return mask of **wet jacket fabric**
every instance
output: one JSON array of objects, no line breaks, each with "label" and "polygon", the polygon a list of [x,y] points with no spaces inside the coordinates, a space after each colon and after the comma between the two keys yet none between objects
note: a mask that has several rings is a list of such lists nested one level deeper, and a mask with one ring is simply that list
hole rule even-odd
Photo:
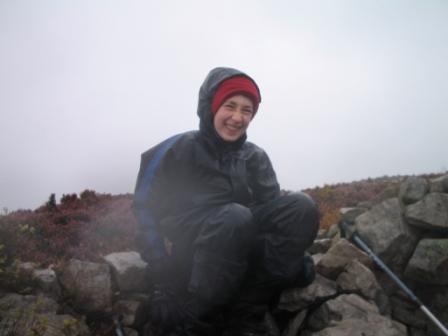
[{"label": "wet jacket fabric", "polygon": [[256,145],[247,141],[245,135],[236,141],[231,143],[223,141],[214,130],[211,109],[213,95],[221,81],[233,76],[246,74],[234,69],[216,68],[210,72],[200,89],[197,113],[200,119],[200,130],[183,133],[172,137],[143,153],[134,198],[134,207],[140,226],[138,241],[140,253],[148,263],[156,263],[167,255],[162,237],[167,237],[173,244],[170,259],[176,264],[174,277],[191,292],[213,304],[219,305],[228,303],[233,297],[245,298],[249,302],[260,300],[267,302],[276,288],[280,288],[294,281],[301,271],[301,258],[316,236],[318,225],[318,217],[316,205],[307,195],[300,193],[282,196],[272,165],[266,153]]},{"label": "wet jacket fabric", "polygon": [[134,208],[140,224],[142,235],[140,245],[145,246],[144,259],[157,259],[166,253],[160,233],[159,223],[164,218],[196,209],[207,209],[211,206],[222,205],[233,202],[247,206],[252,206],[277,197],[280,192],[275,173],[268,157],[262,149],[246,140],[246,135],[233,144],[222,141],[214,129],[211,108],[212,98],[220,82],[231,77],[245,74],[234,69],[224,68],[216,68],[206,79],[200,89],[197,115],[200,119],[200,129],[171,137],[142,154],[140,170],[135,191]]}]

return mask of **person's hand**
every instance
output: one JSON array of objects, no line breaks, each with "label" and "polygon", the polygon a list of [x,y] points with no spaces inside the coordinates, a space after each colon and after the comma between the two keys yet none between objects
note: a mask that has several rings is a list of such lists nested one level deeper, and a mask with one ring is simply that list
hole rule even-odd
[{"label": "person's hand", "polygon": [[159,285],[155,285],[151,294],[149,311],[151,324],[158,330],[168,331],[180,325],[186,321],[188,317],[187,312],[178,300],[175,295],[169,287]]}]

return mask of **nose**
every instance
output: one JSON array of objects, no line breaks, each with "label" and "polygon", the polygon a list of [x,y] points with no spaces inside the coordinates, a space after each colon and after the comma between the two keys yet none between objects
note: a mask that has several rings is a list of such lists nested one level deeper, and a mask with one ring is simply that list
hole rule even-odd
[{"label": "nose", "polygon": [[243,112],[239,109],[238,109],[232,114],[232,118],[234,121],[242,123],[244,120]]}]

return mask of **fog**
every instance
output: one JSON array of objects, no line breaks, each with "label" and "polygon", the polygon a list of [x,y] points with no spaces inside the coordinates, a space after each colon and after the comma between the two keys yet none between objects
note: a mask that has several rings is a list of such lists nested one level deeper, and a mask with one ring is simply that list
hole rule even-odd
[{"label": "fog", "polygon": [[262,97],[260,108],[248,131],[248,139],[267,150],[282,188],[292,190],[386,175],[443,172],[448,168],[447,144],[448,110],[448,2],[442,0],[265,1],[117,1],[43,1],[0,0],[0,209],[34,208],[44,203],[52,192],[58,197],[88,189],[112,194],[133,192],[141,153],[171,135],[197,128],[199,121],[196,115],[198,89],[210,69],[217,66],[235,67],[251,75],[260,86]]}]

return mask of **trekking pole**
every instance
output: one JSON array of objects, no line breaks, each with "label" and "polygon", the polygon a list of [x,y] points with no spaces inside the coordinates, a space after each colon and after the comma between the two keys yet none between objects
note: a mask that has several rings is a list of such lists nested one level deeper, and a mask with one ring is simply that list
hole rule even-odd
[{"label": "trekking pole", "polygon": [[350,231],[347,224],[341,220],[340,225],[343,235],[348,237],[350,240],[354,241],[356,245],[366,252],[373,260],[409,297],[423,312],[444,334],[448,336],[448,330],[429,310],[411,290],[400,280],[398,276],[393,273],[389,268],[369,247],[360,237],[355,231],[350,235]]},{"label": "trekking pole", "polygon": [[113,323],[115,328],[115,332],[116,336],[125,336],[125,334],[123,330],[121,322],[122,318],[122,316],[120,315],[114,315],[112,319],[113,319]]}]

